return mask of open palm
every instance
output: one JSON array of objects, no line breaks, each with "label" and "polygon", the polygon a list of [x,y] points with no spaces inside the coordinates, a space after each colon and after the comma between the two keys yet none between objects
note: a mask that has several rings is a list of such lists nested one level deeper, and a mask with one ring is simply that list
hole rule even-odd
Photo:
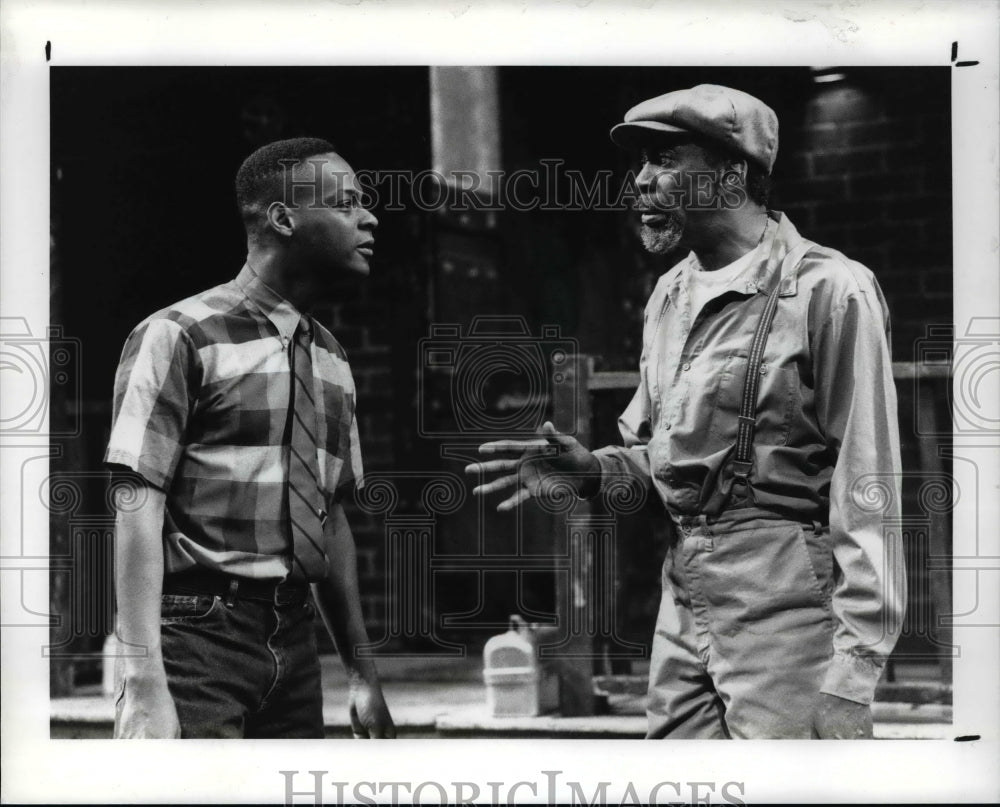
[{"label": "open palm", "polygon": [[474,495],[486,495],[500,491],[514,491],[497,506],[498,512],[513,509],[531,497],[554,501],[571,493],[585,497],[596,492],[600,477],[600,466],[595,456],[572,437],[559,432],[547,421],[540,431],[542,439],[525,441],[505,440],[486,443],[480,446],[479,454],[490,456],[498,455],[503,458],[470,464],[465,470],[469,474],[504,474],[488,483],[482,484],[473,489]]}]

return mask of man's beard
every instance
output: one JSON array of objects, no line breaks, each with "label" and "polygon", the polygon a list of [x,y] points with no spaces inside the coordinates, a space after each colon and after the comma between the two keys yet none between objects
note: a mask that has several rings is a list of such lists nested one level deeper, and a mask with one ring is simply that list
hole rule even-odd
[{"label": "man's beard", "polygon": [[650,253],[659,255],[666,254],[677,248],[683,234],[684,226],[683,218],[675,212],[670,211],[662,214],[666,217],[666,221],[656,226],[650,226],[644,223],[641,226],[640,235],[644,248]]}]

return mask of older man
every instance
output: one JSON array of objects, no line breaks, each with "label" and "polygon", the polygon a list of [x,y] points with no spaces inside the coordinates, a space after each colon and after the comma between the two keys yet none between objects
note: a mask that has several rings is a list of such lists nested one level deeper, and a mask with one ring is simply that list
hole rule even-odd
[{"label": "older man", "polygon": [[236,177],[237,199],[247,231],[248,259],[236,278],[148,316],[128,337],[116,378],[113,424],[105,461],[139,475],[144,506],[120,508],[116,537],[119,638],[137,651],[125,656],[115,727],[116,737],[197,737],[314,738],[323,736],[322,694],[309,586],[350,676],[350,711],[356,737],[391,737],[394,730],[372,661],[358,658],[355,649],[367,641],[358,592],[354,541],[337,493],[347,484],[362,484],[353,381],[345,353],[331,333],[308,315],[315,302],[329,298],[342,277],[368,275],[377,220],[362,204],[354,171],[325,140],[301,138],[268,144],[247,157]]},{"label": "older man", "polygon": [[872,736],[870,703],[884,663],[900,631],[906,591],[894,495],[883,508],[866,492],[883,485],[898,491],[900,466],[896,406],[888,339],[890,318],[873,273],[843,255],[802,238],[786,216],[768,208],[768,180],[777,154],[778,122],[775,113],[758,99],[728,87],[701,85],[648,100],[631,109],[610,134],[615,143],[640,154],[638,182],[643,246],[656,255],[687,248],[689,254],[661,277],[646,307],[639,387],[619,422],[625,445],[590,452],[546,423],[544,441],[486,443],[480,452],[506,457],[471,465],[468,471],[505,473],[476,491],[515,490],[498,508],[509,510],[532,496],[548,496],[554,482],[571,483],[582,497],[593,496],[613,477],[637,478],[656,489],[676,529],[663,568],[661,606],[653,639],[648,702],[649,738],[856,738]]}]

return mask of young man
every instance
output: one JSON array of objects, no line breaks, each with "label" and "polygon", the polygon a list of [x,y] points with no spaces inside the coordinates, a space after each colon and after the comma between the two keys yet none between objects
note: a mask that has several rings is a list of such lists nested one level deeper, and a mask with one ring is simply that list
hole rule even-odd
[{"label": "young man", "polygon": [[357,737],[392,737],[395,732],[372,661],[358,658],[355,649],[367,642],[359,601],[354,542],[337,491],[363,481],[355,413],[355,388],[346,355],[332,334],[307,314],[314,303],[327,299],[344,275],[367,276],[377,220],[362,204],[354,172],[327,141],[302,138],[268,144],[248,157],[236,176],[237,199],[247,232],[248,258],[237,278],[153,314],[137,326],[126,342],[115,383],[113,426],[105,459],[113,468],[138,474],[142,507],[119,507],[116,536],[118,632],[130,654],[122,658],[122,686],[116,706],[115,737],[322,738],[322,694],[309,587],[350,675],[350,716]]},{"label": "young man", "polygon": [[653,640],[648,701],[649,737],[692,738],[847,738],[872,736],[870,705],[878,678],[902,626],[905,580],[898,526],[900,455],[886,303],[871,272],[840,254],[802,239],[785,215],[767,208],[767,183],[777,152],[778,122],[773,111],[754,97],[726,87],[702,85],[648,100],[631,109],[611,133],[614,142],[641,154],[637,183],[644,247],[657,255],[685,247],[691,253],[661,277],[646,307],[639,387],[619,422],[625,445],[592,452],[545,424],[545,441],[486,443],[480,453],[507,457],[470,465],[468,471],[506,474],[476,491],[515,490],[498,508],[507,510],[534,496],[548,496],[554,482],[570,482],[583,497],[593,496],[614,477],[638,478],[656,489],[676,529],[664,564],[662,601]]}]

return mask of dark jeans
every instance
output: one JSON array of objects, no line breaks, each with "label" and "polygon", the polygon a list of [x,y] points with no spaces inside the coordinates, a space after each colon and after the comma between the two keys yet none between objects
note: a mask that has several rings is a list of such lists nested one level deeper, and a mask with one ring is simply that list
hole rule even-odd
[{"label": "dark jeans", "polygon": [[290,603],[278,592],[272,602],[238,597],[230,606],[222,595],[171,593],[162,595],[161,614],[162,649],[169,690],[177,708],[182,738],[323,738],[322,693],[314,627],[314,608],[307,600]]}]

